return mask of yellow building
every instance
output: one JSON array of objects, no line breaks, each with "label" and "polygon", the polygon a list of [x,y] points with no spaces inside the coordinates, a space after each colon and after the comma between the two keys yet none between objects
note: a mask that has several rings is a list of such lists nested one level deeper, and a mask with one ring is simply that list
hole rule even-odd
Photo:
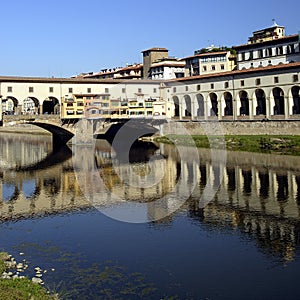
[{"label": "yellow building", "polygon": [[263,29],[253,32],[253,36],[248,38],[248,44],[251,44],[263,42],[271,40],[274,40],[285,36],[285,30],[284,26],[281,26],[277,25],[275,21],[274,22],[273,26]]},{"label": "yellow building", "polygon": [[224,50],[212,48],[213,49],[203,49],[196,51],[194,55],[189,57],[184,58],[181,60],[185,60],[186,64],[185,65],[185,76],[187,77],[194,76],[211,74],[232,71],[235,67],[235,55],[229,50]]}]

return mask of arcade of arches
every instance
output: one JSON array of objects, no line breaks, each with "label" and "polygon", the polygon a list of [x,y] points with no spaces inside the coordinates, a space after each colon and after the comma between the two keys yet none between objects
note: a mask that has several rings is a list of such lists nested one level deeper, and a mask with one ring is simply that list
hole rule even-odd
[{"label": "arcade of arches", "polygon": [[29,97],[21,101],[13,97],[9,96],[4,104],[7,108],[5,110],[7,114],[12,114],[10,115],[17,114],[59,114],[60,112],[60,107],[58,99],[54,97],[49,97],[44,100],[42,105],[39,104],[39,100],[37,98],[33,97]]},{"label": "arcade of arches", "polygon": [[199,93],[195,95],[173,96],[172,99],[174,106],[174,118],[188,118],[196,119],[194,118],[206,119],[212,117],[217,117],[220,119],[256,119],[254,118],[260,119],[263,117],[288,118],[293,116],[300,117],[300,86],[293,86],[286,95],[281,87],[274,87],[268,95],[264,90],[265,89],[257,88],[251,94],[249,91],[243,90],[238,92],[235,100],[232,93],[228,91],[221,93],[212,92],[210,93]]}]

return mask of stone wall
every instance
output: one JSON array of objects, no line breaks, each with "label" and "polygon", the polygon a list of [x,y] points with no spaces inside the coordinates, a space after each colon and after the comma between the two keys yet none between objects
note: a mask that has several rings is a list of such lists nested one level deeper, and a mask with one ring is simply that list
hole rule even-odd
[{"label": "stone wall", "polygon": [[172,121],[168,123],[163,125],[161,129],[161,135],[170,134],[186,134],[185,128],[189,134],[196,135],[218,135],[222,134],[227,135],[261,135],[265,134],[270,135],[300,135],[300,121],[229,121],[219,121],[215,121],[199,122],[191,122]]}]

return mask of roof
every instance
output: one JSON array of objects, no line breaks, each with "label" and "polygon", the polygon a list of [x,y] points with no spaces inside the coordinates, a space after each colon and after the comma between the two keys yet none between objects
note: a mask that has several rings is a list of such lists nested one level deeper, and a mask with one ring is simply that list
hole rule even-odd
[{"label": "roof", "polygon": [[275,39],[264,41],[262,42],[258,42],[249,44],[244,44],[236,46],[233,46],[234,49],[238,49],[238,50],[247,48],[251,48],[259,46],[265,46],[274,44],[278,44],[278,42],[279,42],[298,41],[299,36],[297,35],[299,34],[293,34],[295,35],[291,35],[282,37]]},{"label": "roof", "polygon": [[213,56],[224,55],[228,53],[229,51],[230,53],[229,49],[228,51],[219,51],[215,52],[211,51],[212,52],[207,52],[199,54],[198,54],[191,56],[183,58],[181,58],[181,60],[185,60],[186,59],[200,57],[198,58],[209,56]]},{"label": "roof", "polygon": [[140,52],[144,53],[142,52],[153,51],[162,51],[160,52],[170,51],[166,48],[152,47],[154,48],[147,49]]},{"label": "roof", "polygon": [[181,67],[185,66],[185,62],[178,61],[176,62],[168,62],[167,61],[163,62],[153,63],[150,68],[161,67],[159,66],[172,67]]}]

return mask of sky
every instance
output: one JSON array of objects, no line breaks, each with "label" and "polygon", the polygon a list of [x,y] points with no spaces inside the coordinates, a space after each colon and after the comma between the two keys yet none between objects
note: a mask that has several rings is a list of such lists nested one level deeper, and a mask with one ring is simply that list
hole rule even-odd
[{"label": "sky", "polygon": [[248,1],[218,0],[211,1],[191,0],[81,0],[1,0],[1,21],[0,76],[68,77],[85,72],[96,72],[102,69],[142,62],[142,56],[141,51],[153,47],[164,47],[169,49],[169,55],[180,58],[193,55],[194,51],[211,45],[220,46],[230,46],[244,44],[253,31],[271,26],[274,18],[279,25],[285,26],[287,35],[299,33],[300,27],[299,15],[300,7],[300,0],[271,1],[255,0]]}]

